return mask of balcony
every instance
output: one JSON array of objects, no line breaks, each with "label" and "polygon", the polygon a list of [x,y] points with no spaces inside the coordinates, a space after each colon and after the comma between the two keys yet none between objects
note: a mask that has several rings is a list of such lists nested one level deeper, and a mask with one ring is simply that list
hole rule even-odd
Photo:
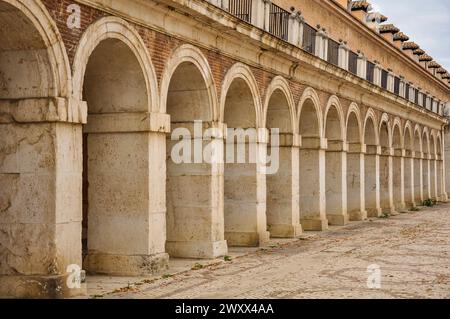
[{"label": "balcony", "polygon": [[[211,3],[241,20],[267,32],[277,38],[287,42],[297,47],[353,74],[379,87],[432,112],[443,115],[445,104],[434,97],[428,96],[421,92],[401,76],[392,74],[390,70],[383,69],[376,61],[372,62],[367,60],[361,52],[355,52],[349,49],[343,41],[338,42],[328,37],[326,31],[318,26],[316,28],[305,22],[300,13],[293,8],[291,13],[267,0],[207,0]],[[419,103],[419,92],[431,100],[429,109],[426,103]]]}]

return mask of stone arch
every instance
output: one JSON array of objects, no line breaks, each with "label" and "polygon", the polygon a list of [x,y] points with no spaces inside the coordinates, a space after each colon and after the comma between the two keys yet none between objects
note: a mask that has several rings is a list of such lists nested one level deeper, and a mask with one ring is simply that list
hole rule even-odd
[{"label": "stone arch", "polygon": [[351,103],[348,110],[346,120],[346,126],[345,140],[349,146],[347,154],[347,204],[349,219],[356,221],[367,219],[367,213],[365,207],[364,173],[364,159],[362,142],[363,140],[363,125],[359,106],[355,103]]},{"label": "stone arch", "polygon": [[437,152],[437,147],[436,132],[433,128],[430,132],[430,138],[431,142],[430,149],[430,158],[431,156],[430,165],[430,186],[431,198],[435,199],[436,201],[439,197],[438,188],[438,179],[437,175],[439,168],[438,169]]},{"label": "stone arch", "polygon": [[374,110],[369,108],[366,113],[364,124],[363,143],[366,149],[366,152],[364,156],[364,170],[365,182],[364,186],[365,206],[367,213],[369,217],[376,217],[380,215],[381,211],[380,205],[379,170],[378,158],[379,154],[378,151],[379,139],[378,120]]},{"label": "stone arch", "polygon": [[405,149],[409,151],[412,151],[414,148],[413,140],[414,142],[413,135],[413,130],[412,123],[408,120],[405,124],[403,132],[403,144]]},{"label": "stone arch", "polygon": [[[263,128],[261,98],[257,82],[252,72],[249,67],[241,63],[235,63],[228,71],[223,81],[221,90],[220,105],[220,121],[229,124],[226,122],[235,122],[230,125],[232,128],[234,123],[239,124],[234,126],[238,127],[247,128],[251,127],[258,128]],[[227,99],[231,94],[236,101],[231,101],[236,105],[240,102],[245,104],[249,102],[245,100],[241,101],[237,101],[239,95],[244,96],[247,100],[251,100],[254,108],[246,108],[244,115],[242,110],[232,110],[233,114],[230,115],[230,110],[226,110]],[[242,120],[248,122],[247,125],[240,125]]]},{"label": "stone arch", "polygon": [[385,147],[391,147],[392,145],[392,128],[390,119],[388,114],[387,113],[383,113],[380,120],[379,127],[379,140],[380,146]]},{"label": "stone arch", "polygon": [[422,133],[421,135],[422,130],[419,124],[416,124],[414,127],[414,151],[417,152],[422,152],[423,147],[422,144]]},{"label": "stone arch", "polygon": [[370,108],[367,111],[364,123],[364,132],[363,136],[364,138],[363,140],[364,144],[371,145],[379,145],[379,141],[378,120],[374,110]]},{"label": "stone arch", "polygon": [[[191,120],[196,120],[217,121],[218,117],[218,101],[216,88],[210,67],[207,59],[199,49],[189,44],[183,44],[174,51],[167,62],[162,76],[161,85],[161,100],[160,113],[172,113],[172,122]],[[177,92],[183,92],[184,98],[178,100],[183,102],[179,105],[170,101],[169,96],[171,91]],[[195,103],[190,107],[185,107],[187,103]],[[175,108],[177,109],[172,111],[167,108]],[[170,104],[175,104],[176,106],[170,107]],[[187,96],[186,92],[193,93]]]},{"label": "stone arch", "polygon": [[[2,99],[14,98],[59,97],[69,97],[71,92],[71,80],[70,65],[62,38],[54,21],[41,1],[3,0],[0,4],[0,11],[5,11],[5,20],[0,27],[1,38],[0,51],[2,55],[2,61],[8,61],[7,65],[0,64],[0,68],[3,77],[0,88],[0,95]],[[18,33],[22,35],[17,37]]]},{"label": "stone arch", "polygon": [[392,127],[392,147],[399,149],[404,148],[404,130],[402,130],[402,127],[400,118],[396,117],[393,122]]},{"label": "stone arch", "polygon": [[300,123],[299,132],[303,137],[307,136],[318,137],[323,137],[323,122],[322,111],[320,105],[320,100],[316,91],[312,88],[307,87],[304,91],[300,100],[298,108],[297,117]]},{"label": "stone arch", "polygon": [[413,137],[414,159],[414,199],[416,204],[422,205],[423,198],[423,193],[422,182],[423,176],[422,172],[423,168],[422,153],[423,146],[422,145],[422,133],[421,135],[422,130],[419,124],[414,125]]},{"label": "stone arch", "polygon": [[[73,66],[73,97],[78,100],[83,100],[83,89],[85,85],[86,72],[90,59],[95,51],[100,48],[104,49],[104,54],[108,54],[108,48],[115,47],[120,49],[124,54],[128,54],[128,60],[136,59],[137,63],[133,68],[135,72],[142,72],[140,76],[145,83],[145,87],[147,94],[144,101],[138,102],[146,105],[139,106],[139,111],[158,112],[159,107],[158,96],[158,90],[156,74],[144,42],[137,32],[129,23],[122,19],[110,16],[100,19],[88,27],[79,42],[75,56]],[[131,83],[122,83],[122,86],[129,86]],[[137,78],[134,85],[139,85]],[[119,92],[111,92],[119,94]],[[139,71],[137,66],[139,64]]]},{"label": "stone arch", "polygon": [[62,298],[81,293],[79,289],[69,290],[65,282],[67,266],[71,264],[81,265],[81,233],[72,230],[80,228],[79,188],[82,170],[76,161],[81,152],[76,134],[81,126],[79,119],[69,121],[68,115],[71,93],[71,77],[69,61],[63,41],[56,24],[41,1],[17,0],[0,0],[0,93],[2,120],[0,124],[0,156],[2,163],[0,170],[0,200],[1,204],[0,243],[0,296],[19,298]]},{"label": "stone arch", "polygon": [[329,139],[338,140],[344,141],[346,133],[345,130],[345,126],[344,113],[340,102],[337,96],[334,95],[329,98],[325,111],[325,116],[324,127],[323,132],[325,132],[325,137]]},{"label": "stone arch", "polygon": [[428,127],[424,127],[422,133],[422,151],[423,155],[422,164],[422,178],[423,196],[424,200],[432,198],[432,191],[431,164],[430,158],[431,154],[430,139],[430,132]]},{"label": "stone arch", "polygon": [[[225,238],[230,246],[256,246],[260,245],[268,240],[266,206],[266,175],[261,172],[261,163],[259,159],[262,153],[254,150],[264,150],[267,146],[266,134],[255,134],[255,131],[264,130],[260,91],[256,80],[250,68],[242,63],[236,63],[229,70],[225,76],[222,85],[220,103],[220,120],[226,124],[228,128],[225,153],[227,158],[224,170],[224,204]],[[249,138],[240,138],[245,134]],[[237,159],[241,156],[241,161]]]},{"label": "stone arch", "polygon": [[[298,129],[297,124],[295,103],[293,97],[292,92],[286,79],[280,76],[276,76],[271,82],[266,91],[264,106],[264,121],[265,125],[269,130],[272,126],[269,124],[272,123],[279,127],[284,127],[281,131],[286,132],[297,133]],[[289,114],[276,114],[277,120],[272,120],[268,119],[270,111],[269,106],[274,104],[272,103],[282,104],[281,109],[283,113],[289,112]],[[278,108],[272,112],[275,113],[279,113],[280,109]],[[284,119],[284,124],[279,122]],[[288,109],[286,111],[286,105]],[[287,124],[286,121],[290,121]]]},{"label": "stone arch", "polygon": [[298,132],[294,101],[288,82],[282,77],[276,76],[272,81],[266,91],[264,110],[265,126],[270,132],[270,138],[273,139],[272,129],[279,129],[280,134],[279,145],[270,144],[270,149],[271,159],[274,159],[274,155],[278,156],[278,169],[266,175],[266,184],[267,222],[270,233],[272,237],[297,237],[301,232],[298,199],[298,179],[294,178],[298,172],[298,147],[297,137],[292,136]]},{"label": "stone arch", "polygon": [[349,143],[361,143],[363,139],[363,125],[360,111],[359,106],[355,103],[351,103],[348,110],[347,115],[345,127],[346,127],[345,140]]},{"label": "stone arch", "polygon": [[415,207],[414,190],[414,156],[413,158],[414,143],[413,128],[411,123],[408,119],[404,125],[403,134],[403,143],[405,151],[404,166],[404,195],[405,205],[408,207]]}]

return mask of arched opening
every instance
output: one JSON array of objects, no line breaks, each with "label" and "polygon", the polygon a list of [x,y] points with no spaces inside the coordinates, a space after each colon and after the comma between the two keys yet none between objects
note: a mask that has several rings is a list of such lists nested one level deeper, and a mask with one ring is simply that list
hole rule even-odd
[{"label": "arched opening", "polygon": [[[270,235],[273,237],[287,238],[296,237],[301,234],[298,198],[298,147],[295,147],[294,142],[293,129],[289,104],[286,94],[280,89],[275,89],[270,96],[267,109],[266,127],[270,133],[270,140],[268,150],[268,154],[271,158],[272,169],[268,173],[266,177],[267,188],[266,192],[267,200],[267,219]],[[274,133],[273,129],[277,129],[279,133],[279,141],[278,146],[271,142]],[[278,170],[275,166],[277,165],[274,161],[278,161]]]},{"label": "arched opening", "polygon": [[233,79],[227,91],[221,94],[226,94],[224,108],[224,121],[228,128],[225,150],[224,194],[225,238],[230,246],[258,246],[269,240],[269,234],[267,230],[265,175],[259,168],[259,150],[268,146],[264,143],[259,143],[257,133],[257,118],[255,96],[250,87],[249,83],[241,77]]},{"label": "arched opening", "polygon": [[365,181],[364,185],[365,193],[365,205],[367,213],[369,217],[378,217],[381,211],[379,203],[379,157],[376,124],[372,117],[368,117],[365,122],[364,135],[364,142],[366,146],[366,153],[364,157],[364,165]]},{"label": "arched opening", "polygon": [[422,154],[421,139],[419,131],[415,129],[414,138],[414,196],[416,205],[422,205],[423,198],[422,179]]},{"label": "arched opening", "polygon": [[392,161],[392,183],[393,203],[397,211],[403,210],[405,206],[404,199],[404,176],[405,172],[404,168],[403,147],[401,139],[400,125],[394,125],[393,129],[392,142],[392,146],[394,150],[394,155]]},{"label": "arched opening", "polygon": [[431,199],[430,182],[430,158],[429,160],[430,152],[430,143],[428,134],[425,130],[422,136],[422,151],[423,155],[422,164],[422,180],[423,198],[424,200]]},{"label": "arched opening", "polygon": [[446,200],[446,196],[443,183],[444,178],[443,177],[444,173],[443,168],[443,161],[442,146],[442,142],[440,136],[438,135],[436,140],[437,140],[436,148],[437,158],[436,156],[437,162],[437,172],[436,176],[437,180],[437,194],[439,198],[439,200],[444,201]]},{"label": "arched opening", "polygon": [[380,171],[380,204],[381,208],[384,213],[391,213],[391,197],[390,188],[392,187],[391,172],[391,150],[389,136],[389,132],[388,123],[385,121],[383,121],[380,126],[380,135],[379,133],[380,141],[381,151],[379,173]]},{"label": "arched opening", "polygon": [[349,219],[353,221],[360,221],[367,218],[367,214],[365,210],[365,203],[364,181],[364,157],[361,140],[361,133],[360,124],[357,116],[355,112],[350,112],[347,120],[346,133],[348,146],[347,163],[347,203]]},{"label": "arched opening", "polygon": [[328,228],[328,221],[326,217],[325,174],[325,151],[321,140],[319,116],[313,100],[308,97],[303,103],[299,117],[299,131],[302,138],[302,145],[300,149],[300,161],[299,165],[300,179],[300,209],[301,223],[304,230],[324,230]]},{"label": "arched opening", "polygon": [[71,87],[69,66],[62,41],[54,23],[40,1],[11,1],[7,3],[0,0],[0,111],[2,119],[0,123],[0,258],[0,296],[18,298],[59,298],[81,293],[79,289],[68,290],[66,283],[66,267],[71,264],[81,265],[81,208],[79,204],[81,183],[81,168],[76,161],[81,155],[81,141],[77,138],[82,129],[79,123],[67,123],[61,115],[57,120],[53,107],[57,106],[64,110]]},{"label": "arched opening", "polygon": [[127,125],[118,127],[118,123],[125,121],[130,127],[134,126],[133,114],[142,114],[148,110],[148,92],[143,71],[136,56],[128,45],[119,39],[108,38],[98,43],[90,54],[86,67],[83,80],[82,99],[87,102],[88,112],[87,124],[83,129],[83,267],[92,272],[99,273],[131,275],[145,273],[148,269],[136,269],[121,266],[113,260],[132,260],[132,256],[148,254],[146,244],[149,234],[147,230],[149,198],[148,187],[149,179],[149,143],[148,132],[136,132],[134,127],[128,130]]},{"label": "arched opening", "polygon": [[347,197],[346,180],[347,176],[345,171],[347,160],[346,146],[344,142],[341,119],[337,107],[333,104],[327,111],[325,123],[325,135],[328,146],[325,154],[325,166],[326,208],[326,213],[328,221],[330,225],[344,225],[348,223],[347,204]]},{"label": "arched opening", "polygon": [[414,164],[413,149],[414,149],[411,129],[407,126],[405,130],[404,137],[405,158],[404,161],[404,193],[405,203],[406,207],[411,208],[415,206],[414,201],[414,185],[413,180],[414,168]]},{"label": "arched opening", "polygon": [[189,59],[176,65],[170,76],[167,92],[166,109],[171,118],[171,136],[167,136],[166,149],[167,185],[166,183],[167,229],[166,251],[171,257],[194,258],[212,258],[226,254],[227,248],[224,237],[223,207],[221,202],[222,186],[222,175],[213,160],[208,161],[203,151],[219,142],[222,146],[222,138],[213,134],[212,141],[202,137],[208,134],[208,128],[213,127],[212,102],[210,94],[211,87],[207,86],[206,75],[202,74],[202,69]]},{"label": "arched opening", "polygon": [[437,179],[436,175],[437,171],[436,148],[436,140],[434,134],[431,135],[430,156],[431,160],[430,161],[430,198],[436,200],[438,199],[437,188]]}]

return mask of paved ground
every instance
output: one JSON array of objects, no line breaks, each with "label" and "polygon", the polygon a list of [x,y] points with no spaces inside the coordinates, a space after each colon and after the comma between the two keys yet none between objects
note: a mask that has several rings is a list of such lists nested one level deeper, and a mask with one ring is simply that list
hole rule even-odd
[{"label": "paved ground", "polygon": [[[276,243],[265,249],[237,249],[231,251],[232,261],[209,261],[209,265],[197,270],[189,270],[196,262],[191,260],[175,261],[168,273],[162,277],[136,279],[97,277],[89,277],[88,282],[88,291],[91,297],[116,298],[450,298],[450,203],[430,209],[423,208],[419,211],[404,213],[390,218],[354,223],[344,227],[336,227],[327,232],[317,233],[306,232],[300,240]],[[379,265],[381,273],[381,289],[368,289],[367,284],[368,274],[367,267],[374,264]]]}]

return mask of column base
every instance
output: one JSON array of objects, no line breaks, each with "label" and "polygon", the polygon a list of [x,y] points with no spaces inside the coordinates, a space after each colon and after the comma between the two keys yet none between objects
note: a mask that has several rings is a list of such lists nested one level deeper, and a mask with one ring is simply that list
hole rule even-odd
[{"label": "column base", "polygon": [[143,276],[158,273],[168,268],[169,254],[163,253],[152,255],[115,255],[103,254],[89,253],[85,262],[88,273],[101,274],[105,274],[115,276]]},{"label": "column base", "polygon": [[224,241],[208,242],[180,242],[166,241],[166,251],[171,257],[188,258],[213,259],[221,256],[225,256],[228,252],[227,241],[223,240]]},{"label": "column base", "polygon": [[338,226],[344,226],[348,224],[349,222],[349,217],[347,214],[343,215],[342,214],[338,215],[327,214],[328,223],[329,225]]},{"label": "column base", "polygon": [[14,276],[4,275],[0,276],[0,298],[16,298],[27,299],[31,298],[40,299],[58,299],[87,296],[87,288],[86,283],[81,284],[81,288],[68,288],[67,281],[70,274],[63,274],[65,275],[44,276],[12,275]]},{"label": "column base", "polygon": [[301,224],[303,228],[303,230],[312,231],[323,231],[328,229],[328,220],[326,219],[301,219]]},{"label": "column base", "polygon": [[382,209],[380,208],[369,208],[368,207],[367,212],[368,217],[380,217],[382,214]]},{"label": "column base", "polygon": [[274,238],[294,238],[299,237],[302,233],[303,232],[301,224],[295,225],[279,224],[277,225],[269,225],[269,232],[271,237]]},{"label": "column base", "polygon": [[262,246],[270,241],[270,234],[267,230],[262,232],[225,232],[225,237],[227,242],[229,246],[238,247],[255,247]]},{"label": "column base", "polygon": [[439,201],[446,203],[444,202],[448,202],[448,197],[446,193],[444,193],[440,196]]},{"label": "column base", "polygon": [[357,211],[349,212],[349,220],[352,221],[362,221],[367,220],[368,214],[366,210],[362,211]]}]

